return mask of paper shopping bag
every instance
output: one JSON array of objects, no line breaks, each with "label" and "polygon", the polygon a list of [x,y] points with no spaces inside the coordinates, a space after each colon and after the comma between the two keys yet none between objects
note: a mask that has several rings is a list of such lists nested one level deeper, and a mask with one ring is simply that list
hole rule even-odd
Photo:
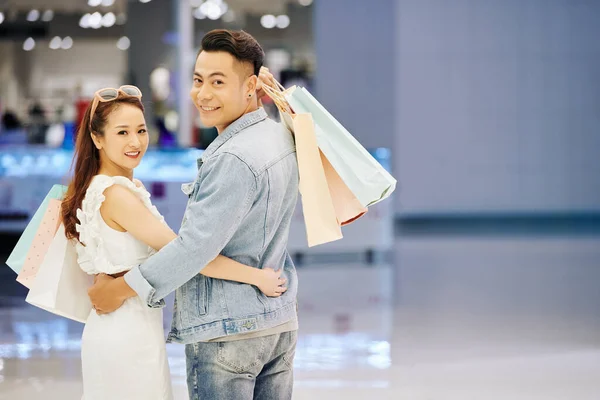
[{"label": "paper shopping bag", "polygon": [[360,204],[357,198],[350,190],[325,156],[323,152],[319,151],[324,174],[325,174],[336,215],[338,221],[342,226],[347,225],[355,221],[366,213],[368,209]]},{"label": "paper shopping bag", "polygon": [[20,273],[27,257],[27,255],[35,237],[48,207],[51,199],[62,200],[67,189],[67,187],[62,185],[54,185],[30,221],[7,260],[6,263],[10,268],[18,274]]},{"label": "paper shopping bag", "polygon": [[40,225],[27,254],[22,269],[17,278],[18,282],[29,288],[34,279],[56,233],[60,222],[61,200],[50,199],[48,207],[41,221]]},{"label": "paper shopping bag", "polygon": [[318,146],[339,176],[364,207],[372,205],[390,196],[396,186],[396,181],[370,153],[319,103],[305,88],[293,87],[284,91],[284,96],[292,110],[296,113],[310,113],[315,123],[315,130]]},{"label": "paper shopping bag", "polygon": [[314,132],[314,125],[310,114],[297,114],[292,119],[292,124],[295,137],[299,174],[299,188],[307,234],[307,238],[309,247],[337,240],[343,237],[338,219],[337,219],[333,202],[323,168]]},{"label": "paper shopping bag", "polygon": [[[293,132],[299,128],[294,128],[294,122],[298,116],[303,115],[300,130],[300,137],[295,133],[296,146],[300,177],[314,182],[317,186],[322,187],[316,183],[320,181],[323,174],[329,190],[329,196],[333,204],[338,225],[346,225],[355,221],[367,212],[367,208],[362,206],[358,200],[343,181],[322,152],[318,148],[314,131],[314,123],[310,114],[297,114],[293,116],[283,111],[281,115],[285,125]],[[302,197],[312,197],[321,196],[322,201],[314,200],[310,202],[317,204],[326,202],[325,197],[319,194],[317,190],[306,190]],[[320,219],[309,218],[310,223],[318,220],[325,221],[332,218],[326,211],[322,209]],[[307,129],[302,129],[308,122],[310,116],[310,124]],[[315,222],[315,230],[320,226]],[[318,152],[320,161],[315,156]],[[305,206],[303,201],[303,211]],[[327,240],[325,243],[333,240]]]},{"label": "paper shopping bag", "polygon": [[84,323],[93,308],[87,293],[88,288],[93,284],[93,276],[85,274],[78,264],[76,250],[73,242],[65,237],[65,226],[61,224],[58,229],[54,238],[50,245],[43,261],[40,266],[36,277],[31,286],[26,302],[50,312],[79,322]]},{"label": "paper shopping bag", "polygon": [[272,98],[279,109],[282,122],[288,129],[294,133],[300,178],[300,188],[303,212],[309,247],[330,242],[342,238],[340,226],[353,222],[364,214],[366,210],[344,183],[323,154],[317,146],[314,128],[314,123],[310,114],[294,114],[283,95],[284,89],[276,82],[280,87],[263,86],[268,96]]}]

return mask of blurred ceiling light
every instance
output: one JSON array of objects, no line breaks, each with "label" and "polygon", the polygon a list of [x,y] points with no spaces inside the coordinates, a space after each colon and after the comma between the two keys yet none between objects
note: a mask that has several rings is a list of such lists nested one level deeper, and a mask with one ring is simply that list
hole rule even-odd
[{"label": "blurred ceiling light", "polygon": [[116,17],[114,13],[110,12],[109,12],[102,17],[102,26],[107,27],[112,27],[116,22]]},{"label": "blurred ceiling light", "polygon": [[50,49],[51,49],[55,50],[60,48],[62,43],[62,39],[60,37],[56,36],[50,41],[49,45]]},{"label": "blurred ceiling light", "polygon": [[229,23],[234,22],[236,18],[235,12],[232,10],[228,10],[223,16],[222,18],[224,22]]},{"label": "blurred ceiling light", "polygon": [[4,13],[2,12],[0,12],[0,23],[1,25],[4,21],[5,17],[4,18]]},{"label": "blurred ceiling light", "polygon": [[299,4],[303,6],[310,6],[313,2],[313,0],[298,0]]},{"label": "blurred ceiling light", "polygon": [[79,22],[79,26],[82,28],[89,28],[90,26],[90,21],[91,15],[88,13],[86,13],[86,14],[82,16]]},{"label": "blurred ceiling light", "polygon": [[229,9],[227,3],[223,2],[219,4],[220,14],[222,17]]},{"label": "blurred ceiling light", "polygon": [[125,13],[121,13],[117,15],[116,20],[116,24],[119,25],[123,25],[126,23],[127,19],[127,17]]},{"label": "blurred ceiling light", "polygon": [[35,40],[32,38],[30,37],[26,39],[23,44],[23,50],[28,51],[30,51],[34,49],[35,47]]},{"label": "blurred ceiling light", "polygon": [[142,3],[148,3],[152,0],[138,0]]},{"label": "blurred ceiling light", "polygon": [[269,29],[273,29],[276,25],[276,18],[274,15],[268,14],[267,15],[263,15],[261,18],[261,24],[264,28]]},{"label": "blurred ceiling light", "polygon": [[194,18],[199,19],[199,20],[206,19],[207,16],[204,13],[200,8],[196,8],[195,10],[194,8],[193,14]]},{"label": "blurred ceiling light", "polygon": [[201,4],[199,8],[206,16],[208,10],[212,7],[212,4],[208,2],[204,2],[206,3]]},{"label": "blurred ceiling light", "polygon": [[88,0],[88,5],[91,7],[96,7],[101,5],[102,1],[103,0]]},{"label": "blurred ceiling light", "polygon": [[116,0],[102,0],[102,3],[101,1],[102,6],[109,7],[113,5],[114,5],[115,1]]},{"label": "blurred ceiling light", "polygon": [[208,14],[208,18],[212,20],[217,20],[221,17],[221,13],[219,9],[214,10],[214,9],[209,12]]},{"label": "blurred ceiling light", "polygon": [[212,20],[216,20],[220,18],[221,14],[221,10],[220,5],[215,3],[211,1],[207,1],[200,6],[200,10],[207,16]]},{"label": "blurred ceiling light", "polygon": [[40,13],[38,10],[34,9],[28,12],[27,19],[29,22],[33,22],[37,21],[40,17]]},{"label": "blurred ceiling light", "polygon": [[124,36],[117,41],[117,48],[124,51],[130,48],[130,40],[128,37]]},{"label": "blurred ceiling light", "polygon": [[67,36],[62,41],[61,45],[62,49],[68,50],[68,49],[72,48],[73,44],[73,40],[71,37]]},{"label": "blurred ceiling light", "polygon": [[102,15],[98,12],[92,13],[89,19],[89,27],[90,27],[94,29],[98,29],[102,27]]},{"label": "blurred ceiling light", "polygon": [[42,15],[42,21],[47,22],[51,21],[54,17],[54,12],[51,10],[46,10]]},{"label": "blurred ceiling light", "polygon": [[276,26],[281,29],[283,29],[287,28],[290,24],[290,18],[286,15],[279,15],[276,19]]}]

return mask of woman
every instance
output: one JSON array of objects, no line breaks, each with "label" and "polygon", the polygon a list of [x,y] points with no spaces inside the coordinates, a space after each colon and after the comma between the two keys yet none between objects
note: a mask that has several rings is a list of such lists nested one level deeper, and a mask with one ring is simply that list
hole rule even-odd
[{"label": "woman", "polygon": [[[124,86],[118,89],[102,89],[97,92],[78,131],[74,176],[62,205],[62,215],[67,237],[76,241],[79,264],[84,271],[90,274],[122,275],[177,237],[150,201],[150,195],[139,181],[133,179],[133,171],[138,166],[148,147],[148,138],[139,88]],[[90,313],[82,336],[82,367],[85,400],[127,399],[156,400],[173,399],[162,324],[162,310],[149,308],[144,300],[136,297],[128,300],[118,311],[109,315],[98,315],[94,310]],[[233,280],[257,286],[267,296],[279,296],[285,291],[284,282],[274,270],[262,270],[243,265],[220,255],[202,270],[202,274],[214,278]]]}]

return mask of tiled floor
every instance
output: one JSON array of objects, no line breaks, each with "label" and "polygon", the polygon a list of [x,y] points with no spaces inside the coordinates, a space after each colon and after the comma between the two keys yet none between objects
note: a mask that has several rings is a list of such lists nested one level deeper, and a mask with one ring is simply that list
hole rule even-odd
[{"label": "tiled floor", "polygon": [[[295,399],[503,400],[600,400],[600,237],[475,237],[421,236],[396,239],[393,263],[372,266],[344,262],[308,265],[300,269],[300,337],[297,350]],[[17,302],[14,307],[0,309],[0,399],[59,400],[80,399],[81,393],[78,341],[82,327]],[[185,364],[181,346],[169,345],[170,360],[177,399],[186,399]]]}]

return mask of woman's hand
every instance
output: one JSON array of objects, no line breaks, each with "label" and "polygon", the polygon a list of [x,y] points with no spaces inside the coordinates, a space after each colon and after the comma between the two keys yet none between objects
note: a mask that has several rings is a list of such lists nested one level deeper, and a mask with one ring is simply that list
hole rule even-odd
[{"label": "woman's hand", "polygon": [[267,268],[260,270],[259,279],[255,284],[266,296],[273,297],[278,297],[282,295],[288,288],[284,286],[287,281],[285,278],[281,278],[282,268],[278,271],[276,271],[270,268]]}]

